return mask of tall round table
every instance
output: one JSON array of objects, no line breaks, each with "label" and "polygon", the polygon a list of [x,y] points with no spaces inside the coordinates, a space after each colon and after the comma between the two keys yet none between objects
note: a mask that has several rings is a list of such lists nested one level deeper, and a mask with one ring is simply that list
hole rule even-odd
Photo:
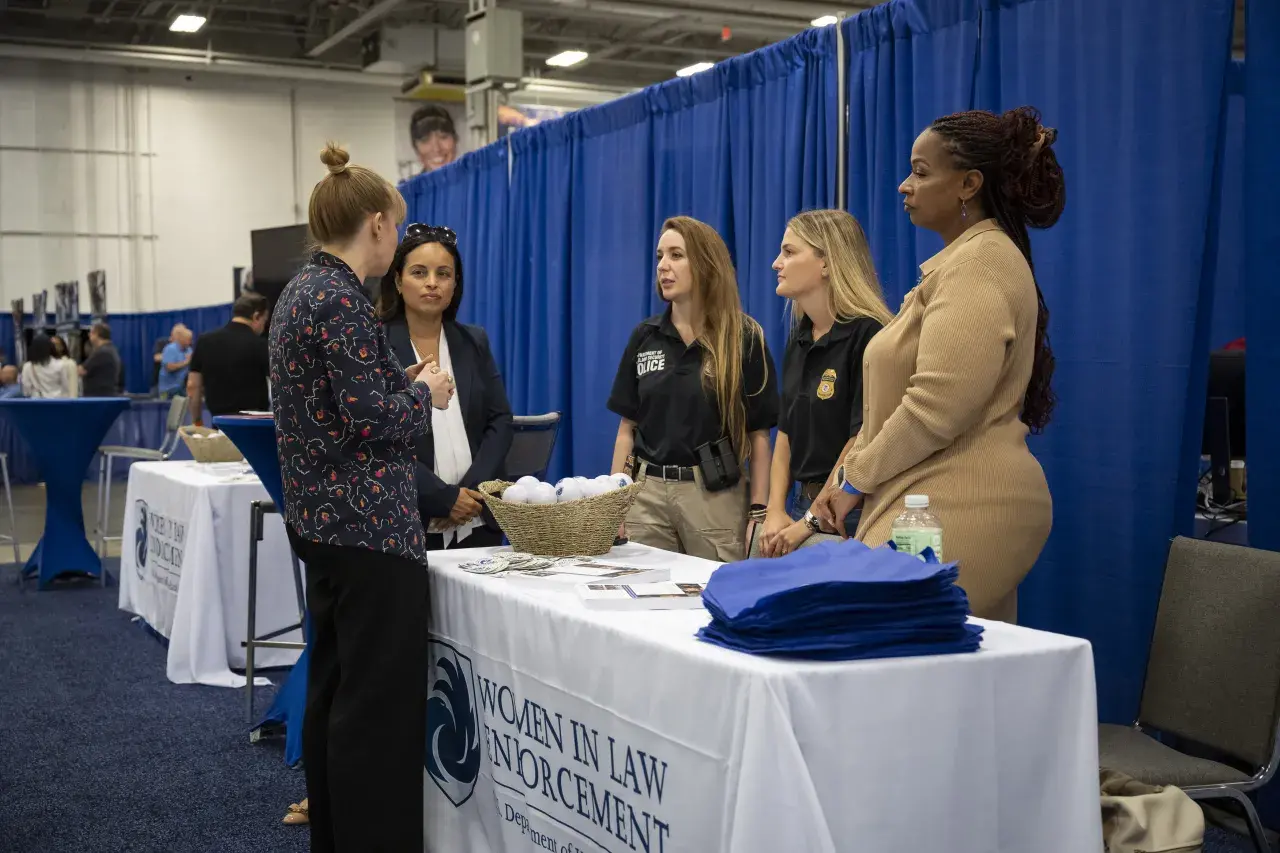
[{"label": "tall round table", "polygon": [[[236,445],[259,478],[282,515],[284,507],[281,475],[273,419],[262,417],[236,416],[219,416],[212,419],[212,425],[223,432]],[[309,619],[304,618],[304,637],[308,644],[275,695],[272,705],[261,719],[251,725],[255,731],[268,724],[283,725],[285,729],[285,762],[292,767],[302,759],[302,737],[309,655],[310,630]],[[246,685],[247,690],[254,689],[251,683]]]},{"label": "tall round table", "polygon": [[26,575],[37,574],[39,588],[46,588],[55,577],[67,573],[81,573],[105,579],[100,558],[88,540],[84,524],[82,489],[87,468],[107,432],[118,417],[130,407],[130,399],[116,398],[29,399],[25,398],[0,399],[0,413],[8,418],[25,441],[45,483],[46,499],[46,517],[43,535],[23,570]]}]

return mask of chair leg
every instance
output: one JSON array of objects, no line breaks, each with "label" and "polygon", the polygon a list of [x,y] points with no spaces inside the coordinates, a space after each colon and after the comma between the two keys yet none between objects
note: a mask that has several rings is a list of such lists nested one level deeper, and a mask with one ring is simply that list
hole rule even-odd
[{"label": "chair leg", "polygon": [[111,480],[113,456],[106,454],[106,467],[104,480],[105,484],[103,503],[103,515],[101,541],[102,548],[101,563],[101,576],[102,586],[106,588],[108,571],[106,567],[107,556],[106,551],[106,539],[110,516],[111,492],[112,485]]},{"label": "chair leg", "polygon": [[3,484],[7,505],[10,526],[11,540],[15,563],[21,563],[19,552],[19,541],[17,536],[16,523],[11,487],[6,456],[0,455],[0,471],[3,475]]},{"label": "chair leg", "polygon": [[1272,849],[1267,838],[1254,804],[1246,794],[1233,788],[1226,788],[1223,792],[1228,798],[1237,802],[1243,809],[1251,838],[1256,849],[1260,853],[1272,853]]},{"label": "chair leg", "polygon": [[99,467],[98,474],[95,528],[96,546],[97,552],[100,559],[104,558],[104,531],[103,502],[104,474],[107,464],[106,454],[99,454]]}]

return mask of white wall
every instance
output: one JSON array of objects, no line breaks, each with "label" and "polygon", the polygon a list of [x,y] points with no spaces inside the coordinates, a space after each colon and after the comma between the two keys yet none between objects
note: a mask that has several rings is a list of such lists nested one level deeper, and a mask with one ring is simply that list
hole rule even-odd
[{"label": "white wall", "polygon": [[328,138],[348,146],[354,161],[396,180],[407,143],[407,117],[400,120],[391,91],[371,87],[308,83],[3,59],[0,63],[0,313],[7,313],[10,300],[22,297],[30,310],[32,293],[66,280],[80,280],[82,309],[88,310],[87,271],[106,269],[110,312],[165,310],[229,301],[233,267],[251,264],[250,230],[303,222],[312,185],[325,173],[317,155]]}]

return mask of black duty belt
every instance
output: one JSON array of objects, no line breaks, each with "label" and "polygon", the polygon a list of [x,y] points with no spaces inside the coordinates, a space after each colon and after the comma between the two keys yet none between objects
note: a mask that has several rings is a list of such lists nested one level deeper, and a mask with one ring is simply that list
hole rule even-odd
[{"label": "black duty belt", "polygon": [[643,470],[643,476],[650,477],[668,482],[695,482],[695,468],[683,466],[662,465],[642,460],[640,464]]}]

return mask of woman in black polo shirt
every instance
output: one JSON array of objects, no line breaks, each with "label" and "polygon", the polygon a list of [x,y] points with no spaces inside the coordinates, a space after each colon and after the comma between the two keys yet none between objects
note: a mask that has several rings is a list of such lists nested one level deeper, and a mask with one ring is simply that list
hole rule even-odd
[{"label": "woman in black polo shirt", "polygon": [[783,360],[782,410],[774,451],[769,505],[760,543],[764,556],[781,556],[797,547],[819,528],[806,511],[860,430],[863,416],[862,372],[863,355],[869,341],[893,316],[885,304],[865,235],[854,217],[841,210],[816,210],[799,214],[788,224],[774,268],[778,273],[777,293],[791,300],[794,325]]},{"label": "woman in black polo shirt", "polygon": [[734,267],[724,242],[711,226],[687,217],[673,217],[664,223],[657,249],[657,288],[669,306],[663,314],[647,319],[635,329],[623,355],[608,404],[622,419],[615,444],[613,471],[629,470],[644,486],[627,516],[624,529],[631,539],[655,547],[724,562],[742,559],[756,522],[762,521],[769,487],[770,458],[769,431],[777,423],[778,411],[775,371],[759,324],[742,311]]}]

